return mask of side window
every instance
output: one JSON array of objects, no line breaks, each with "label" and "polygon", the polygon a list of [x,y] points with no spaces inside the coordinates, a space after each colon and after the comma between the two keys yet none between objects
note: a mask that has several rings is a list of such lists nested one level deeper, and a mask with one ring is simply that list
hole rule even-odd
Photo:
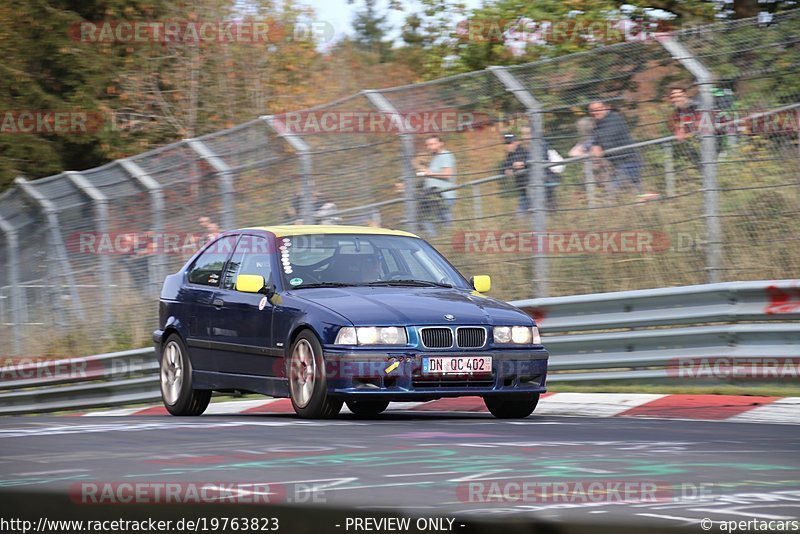
[{"label": "side window", "polygon": [[[272,278],[271,259],[268,246],[268,241],[265,237],[247,235],[242,238],[237,246],[231,265],[232,267],[238,260],[237,269],[230,279],[230,289],[235,286],[235,275],[242,274],[261,275],[267,284],[272,283]],[[228,277],[226,274],[226,283]]]},{"label": "side window", "polygon": [[208,247],[196,260],[190,270],[188,277],[190,283],[218,287],[225,263],[236,242],[236,236],[227,236],[217,240]]}]

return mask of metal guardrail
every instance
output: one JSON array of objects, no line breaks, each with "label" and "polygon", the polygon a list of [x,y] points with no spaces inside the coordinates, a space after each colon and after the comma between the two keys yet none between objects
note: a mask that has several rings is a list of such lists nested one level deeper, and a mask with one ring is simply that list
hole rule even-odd
[{"label": "metal guardrail", "polygon": [[[551,353],[548,382],[598,381],[631,379],[646,380],[676,377],[675,370],[684,359],[715,358],[738,359],[800,357],[800,279],[724,283],[526,300],[511,302],[537,319],[545,344]],[[0,414],[14,414],[74,410],[149,402],[159,400],[158,367],[152,348],[140,349],[51,362],[45,366],[35,363],[0,374]],[[9,374],[22,377],[8,381]]]},{"label": "metal guardrail", "polygon": [[551,355],[548,382],[668,378],[682,377],[677,369],[682,361],[704,359],[800,358],[800,287],[800,280],[777,280],[722,283],[525,300],[512,302],[537,319],[545,343]]},{"label": "metal guardrail", "polygon": [[45,362],[38,361],[25,364],[25,359],[20,359],[18,365],[6,366],[0,375],[0,414],[13,414],[60,411],[125,405],[159,400],[158,365],[156,361],[153,348],[144,348],[93,356]]}]

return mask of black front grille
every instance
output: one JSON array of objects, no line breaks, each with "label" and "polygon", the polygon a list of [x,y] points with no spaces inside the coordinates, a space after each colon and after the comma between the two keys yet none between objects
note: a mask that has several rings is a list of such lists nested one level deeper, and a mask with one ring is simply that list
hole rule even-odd
[{"label": "black front grille", "polygon": [[495,382],[494,376],[480,375],[481,376],[433,377],[421,376],[412,378],[412,384],[415,389],[436,388],[490,388],[494,386]]},{"label": "black front grille", "polygon": [[474,327],[470,327],[466,328],[457,328],[457,345],[461,348],[478,348],[484,345],[486,337],[486,331],[484,328]]},{"label": "black front grille", "polygon": [[425,328],[421,329],[421,336],[423,345],[427,348],[448,348],[453,346],[453,334],[450,328],[439,327],[441,328]]}]

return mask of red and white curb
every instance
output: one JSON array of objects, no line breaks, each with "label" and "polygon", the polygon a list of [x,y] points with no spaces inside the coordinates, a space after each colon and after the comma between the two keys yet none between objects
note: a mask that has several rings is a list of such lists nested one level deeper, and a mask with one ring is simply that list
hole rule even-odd
[{"label": "red and white curb", "polygon": [[[533,415],[604,417],[626,417],[767,423],[800,424],[800,397],[783,397],[707,395],[581,393],[547,393],[542,398]],[[294,413],[289,399],[260,398],[251,400],[212,402],[203,415],[266,414]],[[425,402],[391,403],[387,412],[400,413],[437,412],[487,412],[481,397],[457,397]],[[114,409],[77,414],[84,416],[132,416],[167,415],[166,409],[161,404],[144,407]],[[342,413],[350,413],[345,406]]]}]

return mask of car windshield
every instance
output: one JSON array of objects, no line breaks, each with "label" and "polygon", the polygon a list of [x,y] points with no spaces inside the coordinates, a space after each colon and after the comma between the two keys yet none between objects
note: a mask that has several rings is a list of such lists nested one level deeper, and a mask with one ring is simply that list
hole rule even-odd
[{"label": "car windshield", "polygon": [[359,234],[316,234],[277,238],[285,287],[294,288],[337,286],[370,286],[455,287],[469,289],[469,284],[434,248],[421,239],[407,236]]}]

